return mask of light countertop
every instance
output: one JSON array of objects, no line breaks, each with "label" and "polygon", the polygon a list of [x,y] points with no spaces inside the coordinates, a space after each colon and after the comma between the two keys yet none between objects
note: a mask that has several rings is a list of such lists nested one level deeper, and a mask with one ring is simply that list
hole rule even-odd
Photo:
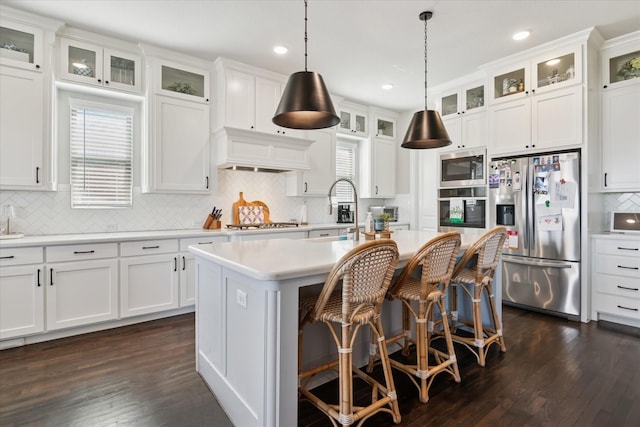
[{"label": "light countertop", "polygon": [[[189,250],[197,256],[221,265],[258,280],[280,280],[328,273],[331,269],[346,253],[357,245],[366,242],[363,237],[359,242],[351,240],[338,240],[334,237],[311,239],[277,239],[250,241],[224,242],[201,246],[190,246]],[[433,231],[421,231],[397,230],[392,235],[392,239],[397,243],[399,252],[399,261],[407,261],[424,243],[442,233]],[[468,236],[462,235],[462,250],[475,240],[475,236]]]},{"label": "light countertop", "polygon": [[[71,244],[117,242],[156,239],[202,237],[214,235],[223,236],[230,236],[238,234],[253,234],[284,233],[289,232],[348,228],[354,224],[334,223],[327,223],[323,224],[312,224],[289,228],[272,228],[241,230],[236,230],[223,228],[219,230],[204,230],[199,228],[189,229],[142,231],[122,231],[116,232],[39,235],[27,236],[15,239],[0,239],[0,248],[22,247]],[[409,224],[403,221],[396,224]]]}]

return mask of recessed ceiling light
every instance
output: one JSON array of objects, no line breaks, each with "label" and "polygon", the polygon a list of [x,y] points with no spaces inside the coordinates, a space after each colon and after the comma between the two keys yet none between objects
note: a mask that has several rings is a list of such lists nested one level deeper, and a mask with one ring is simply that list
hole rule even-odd
[{"label": "recessed ceiling light", "polygon": [[275,46],[273,49],[274,52],[279,55],[283,55],[287,53],[288,51],[288,49],[286,47],[282,46]]},{"label": "recessed ceiling light", "polygon": [[546,62],[546,65],[551,66],[555,65],[559,63],[560,63],[560,59],[556,58],[554,59],[552,59]]},{"label": "recessed ceiling light", "polygon": [[517,41],[526,39],[531,33],[530,31],[524,30],[526,31],[521,31],[514,34],[512,37],[513,40],[517,40]]},{"label": "recessed ceiling light", "polygon": [[380,87],[385,90],[390,90],[394,87],[393,84],[387,83],[388,84],[384,84]]}]

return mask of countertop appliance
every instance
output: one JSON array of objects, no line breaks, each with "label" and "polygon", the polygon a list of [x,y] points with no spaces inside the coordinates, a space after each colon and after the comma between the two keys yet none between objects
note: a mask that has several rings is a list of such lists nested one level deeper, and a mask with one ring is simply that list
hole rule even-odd
[{"label": "countertop appliance", "polygon": [[440,187],[444,188],[459,187],[469,187],[486,185],[486,150],[482,148],[463,150],[441,153],[439,157],[439,165]]},{"label": "countertop appliance", "polygon": [[398,222],[398,206],[388,206],[369,206],[369,212],[371,212],[374,219],[385,213],[390,215],[389,221],[394,222]]},{"label": "countertop appliance", "polygon": [[337,210],[337,223],[353,223],[354,221],[353,217],[354,219],[353,213],[351,210],[351,206],[348,204],[339,204]]},{"label": "countertop appliance", "polygon": [[640,213],[612,212],[611,215],[611,224],[610,231],[617,233],[640,233]]},{"label": "countertop appliance", "polygon": [[508,233],[502,259],[502,297],[504,303],[563,316],[573,320],[579,319],[581,286],[580,271],[580,227],[581,222],[580,203],[580,151],[567,151],[554,153],[538,154],[526,157],[493,158],[488,169],[489,193],[489,226],[504,225]]}]

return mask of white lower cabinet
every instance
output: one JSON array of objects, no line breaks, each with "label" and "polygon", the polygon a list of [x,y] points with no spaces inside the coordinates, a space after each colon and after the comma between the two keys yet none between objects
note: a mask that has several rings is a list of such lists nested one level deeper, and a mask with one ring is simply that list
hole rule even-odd
[{"label": "white lower cabinet", "polygon": [[195,246],[208,245],[218,242],[226,242],[228,239],[226,235],[217,236],[190,238],[180,239],[179,268],[179,286],[180,290],[179,301],[179,306],[182,307],[194,305],[196,300],[195,289],[196,280],[195,279],[195,257],[188,249],[191,245]]},{"label": "white lower cabinet", "polygon": [[592,319],[597,320],[602,319],[635,326],[640,326],[640,238],[612,238],[608,237],[593,237],[592,272]]},{"label": "white lower cabinet", "polygon": [[166,239],[162,240],[127,242],[121,243],[120,274],[120,303],[121,317],[128,317],[178,308],[179,302],[178,239]]},{"label": "white lower cabinet", "polygon": [[86,261],[52,263],[47,265],[48,278],[46,284],[46,320],[47,330],[54,330],[90,324],[118,318],[118,266],[117,259],[99,259]]},{"label": "white lower cabinet", "polygon": [[8,267],[3,266],[0,270],[0,339],[6,339],[43,332],[44,328],[44,290],[43,283],[44,267],[41,263],[37,265],[27,265]]}]

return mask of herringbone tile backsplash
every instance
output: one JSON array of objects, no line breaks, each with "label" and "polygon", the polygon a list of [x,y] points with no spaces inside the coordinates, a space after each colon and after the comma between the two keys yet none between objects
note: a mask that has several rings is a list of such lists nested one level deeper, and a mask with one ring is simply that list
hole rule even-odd
[{"label": "herringbone tile backsplash", "polygon": [[610,228],[610,212],[640,212],[640,193],[613,193],[605,195],[605,202],[606,220],[607,222],[605,226],[607,230]]},{"label": "herringbone tile backsplash", "polygon": [[[270,218],[276,222],[299,221],[302,206],[306,201],[309,223],[335,223],[335,210],[332,216],[328,215],[328,198],[306,198],[286,197],[286,174],[219,170],[218,175],[217,190],[214,195],[142,194],[139,187],[134,188],[133,207],[126,209],[71,209],[69,185],[59,185],[57,192],[0,191],[0,204],[10,204],[16,207],[16,217],[11,230],[29,235],[88,233],[115,231],[136,231],[199,228],[214,205],[223,209],[222,224],[232,223],[231,207],[242,191],[246,201],[260,200],[266,203],[270,210]],[[369,205],[361,203],[361,220]]]}]

